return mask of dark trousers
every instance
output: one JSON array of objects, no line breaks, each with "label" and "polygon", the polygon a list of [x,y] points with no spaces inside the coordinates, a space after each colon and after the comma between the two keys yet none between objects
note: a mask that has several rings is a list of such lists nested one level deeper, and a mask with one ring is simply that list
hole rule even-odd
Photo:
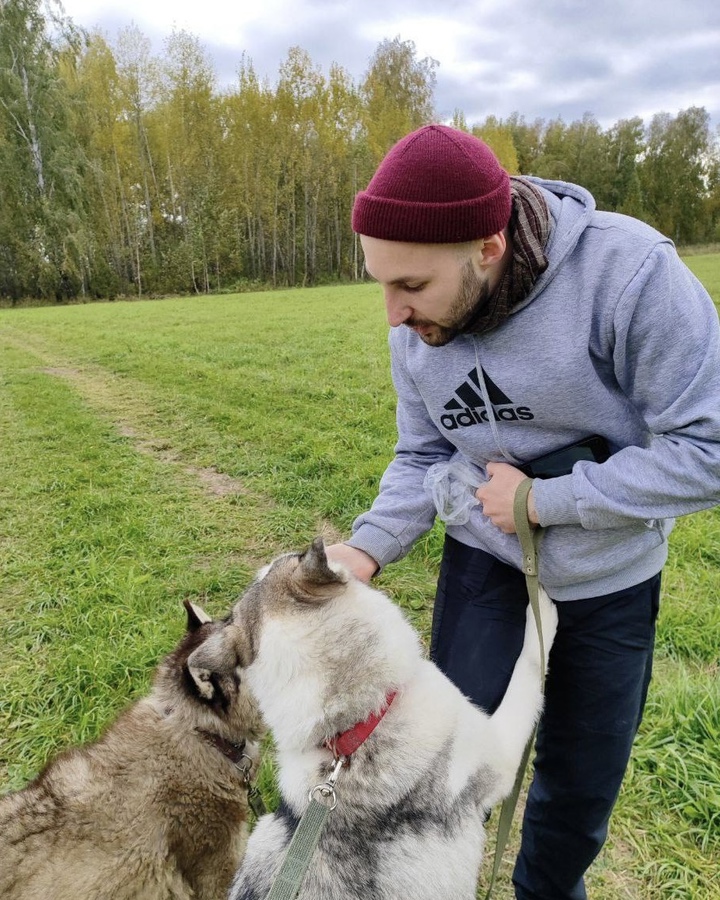
[{"label": "dark trousers", "polygon": [[[640,723],[650,678],[660,583],[659,575],[634,587],[601,597],[557,603],[559,623],[549,662],[544,711],[538,731],[534,772],[523,821],[521,846],[513,876],[517,900],[587,900],[583,876],[605,842],[609,819],[626,769],[634,736]],[[446,538],[433,618],[431,658],[470,699],[491,714],[501,702],[523,642],[528,598],[523,574],[487,554]]]}]

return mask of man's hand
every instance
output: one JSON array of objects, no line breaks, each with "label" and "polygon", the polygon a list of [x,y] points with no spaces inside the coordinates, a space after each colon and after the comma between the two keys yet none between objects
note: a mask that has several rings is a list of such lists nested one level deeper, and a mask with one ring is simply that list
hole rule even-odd
[{"label": "man's hand", "polygon": [[373,558],[363,551],[343,543],[327,546],[326,551],[328,559],[342,564],[356,577],[360,580],[368,583],[379,568],[378,564]]},{"label": "man's hand", "polygon": [[[482,485],[476,490],[475,495],[482,505],[483,511],[490,521],[505,533],[511,534],[516,532],[514,521],[513,509],[515,493],[518,486],[526,477],[520,470],[505,463],[498,463],[490,462],[487,466],[489,481]],[[538,525],[538,520],[531,488],[528,498],[528,513],[529,521],[534,525]]]}]

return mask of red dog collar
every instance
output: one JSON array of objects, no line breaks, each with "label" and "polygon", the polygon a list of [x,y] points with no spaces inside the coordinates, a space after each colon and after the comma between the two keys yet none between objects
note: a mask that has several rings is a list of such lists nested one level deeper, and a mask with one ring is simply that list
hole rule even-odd
[{"label": "red dog collar", "polygon": [[397,693],[393,692],[387,695],[384,705],[377,714],[373,713],[364,721],[356,724],[350,729],[337,735],[333,738],[325,742],[324,746],[331,750],[335,759],[343,757],[348,758],[364,743],[385,715]]}]

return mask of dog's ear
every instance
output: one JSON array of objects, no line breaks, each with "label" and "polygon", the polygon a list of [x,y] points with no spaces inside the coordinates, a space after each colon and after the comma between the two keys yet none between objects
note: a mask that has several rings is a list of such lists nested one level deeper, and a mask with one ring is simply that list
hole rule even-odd
[{"label": "dog's ear", "polygon": [[212,622],[212,618],[199,606],[186,599],[183,601],[187,614],[187,630],[193,632],[200,628],[201,626]]},{"label": "dog's ear", "polygon": [[241,629],[234,625],[225,625],[221,630],[212,634],[191,653],[187,661],[188,673],[201,697],[208,701],[225,706],[229,704],[232,695],[236,693],[240,681],[239,670],[241,666],[244,649],[244,635]]},{"label": "dog's ear", "polygon": [[317,537],[300,558],[299,564],[293,573],[293,596],[302,602],[320,604],[325,602],[338,593],[338,589],[348,581],[347,575],[343,572],[337,572],[329,565],[322,537]]}]

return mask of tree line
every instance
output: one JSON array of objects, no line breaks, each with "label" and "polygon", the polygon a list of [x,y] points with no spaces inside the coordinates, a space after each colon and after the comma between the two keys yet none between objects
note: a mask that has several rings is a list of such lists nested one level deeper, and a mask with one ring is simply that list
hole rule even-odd
[{"label": "tree line", "polygon": [[[84,33],[66,16],[57,0],[0,0],[0,297],[14,302],[26,297],[56,300],[232,290],[268,284],[291,286],[362,277],[362,260],[349,224],[353,197],[365,186],[386,150],[407,132],[432,120],[437,61],[417,57],[413,43],[396,38],[379,43],[361,80],[356,81],[337,63],[325,75],[302,48],[291,47],[274,84],[259,78],[248,55],[239,58],[236,84],[219,90],[211,60],[197,38],[184,31],[172,32],[158,56],[135,25],[121,30],[112,44],[100,33]],[[510,172],[573,181],[591,190],[600,208],[620,211],[646,220],[680,244],[720,241],[720,149],[705,108],[693,107],[674,115],[658,114],[647,125],[639,118],[623,120],[605,131],[591,115],[569,124],[560,119],[527,121],[519,112],[503,120],[492,116],[470,126],[458,109],[452,123],[485,139]]]}]

